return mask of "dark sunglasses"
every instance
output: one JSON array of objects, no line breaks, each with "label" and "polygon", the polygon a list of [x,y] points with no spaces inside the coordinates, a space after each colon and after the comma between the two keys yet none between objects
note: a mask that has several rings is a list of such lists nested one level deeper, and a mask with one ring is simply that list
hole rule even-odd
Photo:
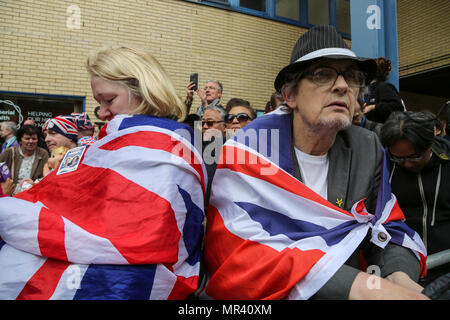
[{"label": "dark sunglasses", "polygon": [[245,122],[249,120],[252,120],[250,116],[248,114],[244,113],[240,113],[236,115],[232,114],[227,114],[226,117],[225,121],[228,123],[234,122],[235,117],[240,123]]},{"label": "dark sunglasses", "polygon": [[202,120],[202,125],[203,127],[206,123],[207,127],[211,127],[216,123],[220,123],[224,121],[219,120],[213,121],[215,120]]}]

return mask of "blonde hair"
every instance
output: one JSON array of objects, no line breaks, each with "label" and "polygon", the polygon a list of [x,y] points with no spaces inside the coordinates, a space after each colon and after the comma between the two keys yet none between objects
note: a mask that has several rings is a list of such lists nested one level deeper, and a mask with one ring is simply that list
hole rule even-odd
[{"label": "blonde hair", "polygon": [[58,147],[54,147],[51,152],[51,155],[65,155],[69,149],[70,148],[68,148],[64,146],[56,146]]},{"label": "blonde hair", "polygon": [[176,116],[180,121],[184,120],[186,113],[184,104],[178,96],[171,80],[162,66],[151,54],[140,49],[127,46],[120,46],[108,45],[90,54],[86,61],[86,67],[91,76],[97,76],[105,80],[110,81],[118,82],[126,86],[130,92],[140,99],[140,103],[138,107],[131,114],[145,114],[164,117]]}]

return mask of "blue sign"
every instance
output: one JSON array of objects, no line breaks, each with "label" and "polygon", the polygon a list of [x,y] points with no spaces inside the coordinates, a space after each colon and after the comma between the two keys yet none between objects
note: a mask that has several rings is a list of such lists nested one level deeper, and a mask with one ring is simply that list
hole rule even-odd
[{"label": "blue sign", "polygon": [[351,18],[351,33],[352,49],[358,56],[372,58],[385,57],[391,60],[392,68],[388,80],[392,84],[399,90],[398,55],[397,28],[397,17],[396,0],[350,0]]}]

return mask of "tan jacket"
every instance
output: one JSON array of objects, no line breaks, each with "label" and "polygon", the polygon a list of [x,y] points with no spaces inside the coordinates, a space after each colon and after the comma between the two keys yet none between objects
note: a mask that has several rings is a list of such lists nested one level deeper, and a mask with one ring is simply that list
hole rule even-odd
[{"label": "tan jacket", "polygon": [[[12,177],[15,184],[19,183],[18,178],[19,171],[22,163],[23,157],[19,151],[20,146],[16,146],[11,148],[6,149],[3,153],[0,154],[0,162],[6,162],[11,171],[14,168],[14,172],[12,172]],[[35,159],[33,163],[30,177],[33,181],[43,177],[43,170],[44,166],[47,161],[49,156],[47,151],[43,148],[37,147]],[[13,165],[14,160],[14,166]]]}]

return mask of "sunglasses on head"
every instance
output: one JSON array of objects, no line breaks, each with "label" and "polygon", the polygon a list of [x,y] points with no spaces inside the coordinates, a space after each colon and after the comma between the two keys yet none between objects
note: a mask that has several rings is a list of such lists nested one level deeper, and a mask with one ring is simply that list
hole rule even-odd
[{"label": "sunglasses on head", "polygon": [[233,122],[235,118],[241,123],[241,122],[245,122],[249,120],[251,120],[251,118],[248,114],[244,113],[240,113],[236,115],[232,114],[227,114],[225,120],[228,124],[229,123]]}]

